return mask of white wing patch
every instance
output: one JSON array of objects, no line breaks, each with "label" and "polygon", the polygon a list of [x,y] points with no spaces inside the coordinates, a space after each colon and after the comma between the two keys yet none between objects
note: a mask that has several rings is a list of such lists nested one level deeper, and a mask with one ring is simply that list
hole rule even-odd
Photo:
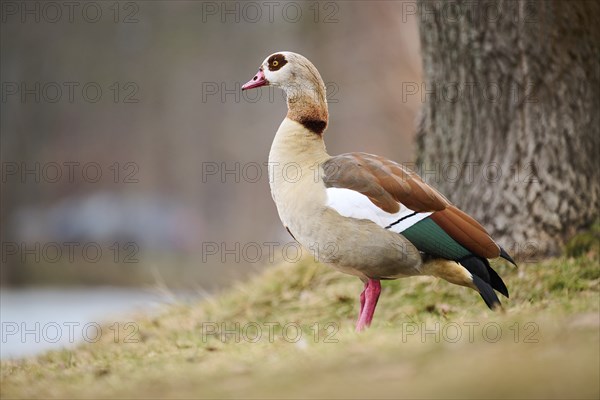
[{"label": "white wing patch", "polygon": [[354,190],[342,188],[327,188],[327,206],[333,209],[343,216],[353,218],[370,220],[382,227],[390,230],[399,233],[405,230],[416,223],[429,216],[432,212],[416,213],[400,203],[400,209],[397,213],[393,214],[387,212],[378,207],[370,201],[368,197]]}]

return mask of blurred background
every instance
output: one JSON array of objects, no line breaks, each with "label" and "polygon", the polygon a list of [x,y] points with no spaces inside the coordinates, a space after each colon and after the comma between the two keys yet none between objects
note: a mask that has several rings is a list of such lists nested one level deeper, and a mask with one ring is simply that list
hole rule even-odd
[{"label": "blurred background", "polygon": [[2,254],[1,281],[2,287],[102,285],[136,287],[163,286],[173,290],[212,291],[285,258],[295,258],[297,249],[279,221],[269,190],[266,163],[271,141],[287,110],[282,92],[269,88],[241,93],[240,86],[252,77],[265,56],[282,49],[301,53],[314,62],[327,84],[331,121],[325,137],[330,154],[363,150],[403,162],[414,162],[413,139],[421,98],[402,95],[402,82],[421,82],[418,27],[414,13],[407,13],[403,2],[303,2],[249,3],[138,1],[112,3],[92,2],[71,6],[38,2],[7,2],[2,5],[1,58],[1,143],[2,183],[1,206]]},{"label": "blurred background", "polygon": [[413,162],[413,139],[420,102],[417,96],[402,98],[402,82],[420,82],[421,72],[418,29],[414,13],[407,15],[402,2],[174,2],[160,1],[59,3],[8,1],[1,5],[1,212],[1,317],[3,325],[2,357],[21,356],[66,343],[25,339],[10,330],[27,331],[41,322],[43,327],[76,320],[81,325],[139,309],[147,310],[172,299],[195,298],[229,285],[276,263],[298,259],[301,251],[281,225],[270,194],[266,163],[271,142],[287,110],[283,93],[270,88],[241,93],[240,86],[252,77],[266,56],[281,49],[301,53],[315,63],[327,84],[331,120],[326,139],[330,154],[361,150],[404,162]]}]

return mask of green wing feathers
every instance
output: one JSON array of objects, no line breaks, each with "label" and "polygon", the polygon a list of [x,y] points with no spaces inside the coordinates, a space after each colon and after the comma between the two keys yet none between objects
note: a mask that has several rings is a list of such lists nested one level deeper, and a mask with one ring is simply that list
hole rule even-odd
[{"label": "green wing feathers", "polygon": [[490,266],[488,258],[503,257],[514,264],[512,258],[498,245],[491,238],[485,229],[473,219],[455,207],[451,206],[444,210],[436,212],[403,231],[401,234],[414,244],[418,250],[432,257],[456,261],[470,272],[474,285],[489,308],[493,309],[501,305],[494,289],[508,298],[509,295],[508,289],[500,277]]},{"label": "green wing feathers", "polygon": [[449,235],[437,224],[429,216],[400,233],[404,236],[420,251],[428,254],[432,256],[452,260],[458,260],[471,254],[471,252],[461,245]]}]

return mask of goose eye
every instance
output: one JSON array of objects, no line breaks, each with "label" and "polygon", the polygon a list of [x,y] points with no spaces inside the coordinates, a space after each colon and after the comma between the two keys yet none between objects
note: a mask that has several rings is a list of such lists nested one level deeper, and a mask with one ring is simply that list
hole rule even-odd
[{"label": "goose eye", "polygon": [[277,71],[286,65],[287,61],[283,55],[281,54],[275,54],[269,58],[267,62],[268,68],[271,71]]}]

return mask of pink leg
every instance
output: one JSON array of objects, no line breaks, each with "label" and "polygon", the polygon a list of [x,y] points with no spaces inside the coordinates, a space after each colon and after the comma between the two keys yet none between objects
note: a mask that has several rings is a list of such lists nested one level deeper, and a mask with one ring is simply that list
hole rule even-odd
[{"label": "pink leg", "polygon": [[361,292],[360,299],[360,308],[359,319],[363,312],[365,301],[365,293],[367,289],[368,285],[368,282],[366,282],[363,291]]},{"label": "pink leg", "polygon": [[373,279],[369,279],[367,283],[363,292],[365,300],[363,306],[362,303],[363,296],[361,293],[361,312],[356,327],[356,331],[359,332],[363,330],[371,324],[371,323],[381,290],[381,285],[379,280]]}]

